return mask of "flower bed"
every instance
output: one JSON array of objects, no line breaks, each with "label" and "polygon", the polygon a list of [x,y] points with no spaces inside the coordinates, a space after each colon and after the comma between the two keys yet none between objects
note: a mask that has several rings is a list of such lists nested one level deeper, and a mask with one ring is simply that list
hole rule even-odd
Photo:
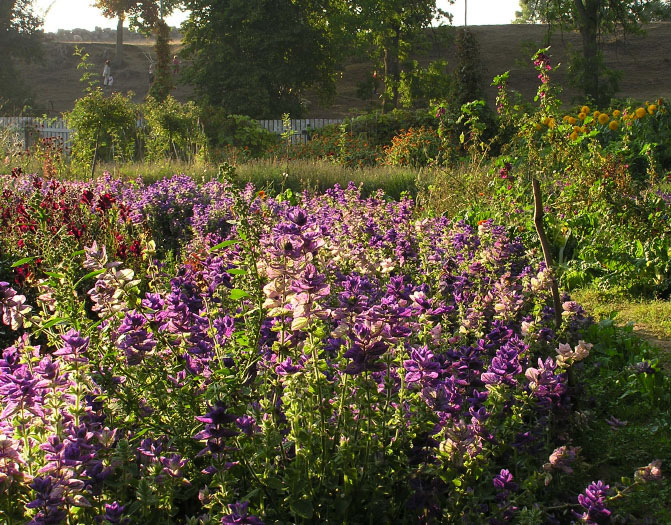
[{"label": "flower bed", "polygon": [[[580,453],[564,433],[576,395],[575,363],[589,361],[590,345],[578,339],[587,322],[578,304],[565,300],[561,330],[553,325],[547,270],[530,259],[523,245],[489,220],[475,228],[442,218],[416,219],[412,201],[388,202],[380,195],[364,200],[355,188],[334,188],[321,195],[303,195],[298,205],[216,182],[198,187],[184,176],[145,187],[107,179],[92,183],[54,183],[17,175],[4,179],[6,220],[1,229],[6,252],[43,260],[16,284],[0,283],[4,338],[10,341],[0,360],[0,487],[0,516],[9,523],[155,523],[444,522],[500,523],[536,513],[540,520],[604,519],[608,486],[598,481],[578,498],[560,481],[571,474]],[[28,244],[43,224],[33,218],[43,207],[25,207],[27,230],[12,220],[18,206],[49,193],[53,187],[69,213],[48,216],[71,252],[56,259],[46,239]],[[99,225],[100,236],[76,236],[69,224]],[[157,258],[164,235],[172,235],[168,257]],[[17,254],[19,239],[30,251]],[[658,466],[652,465],[648,477],[660,474]]]}]

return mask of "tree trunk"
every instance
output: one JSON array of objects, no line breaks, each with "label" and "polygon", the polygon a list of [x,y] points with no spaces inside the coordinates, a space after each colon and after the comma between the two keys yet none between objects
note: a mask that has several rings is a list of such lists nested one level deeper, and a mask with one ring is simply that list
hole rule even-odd
[{"label": "tree trunk", "polygon": [[123,28],[124,18],[123,14],[119,14],[117,22],[116,41],[116,58],[117,62],[122,62],[123,38]]},{"label": "tree trunk", "polygon": [[598,41],[597,43],[598,31],[599,0],[574,0],[576,8],[578,27],[582,38],[583,46],[583,56],[584,60],[583,69],[583,89],[586,95],[590,97],[597,103],[600,101],[599,68]]}]

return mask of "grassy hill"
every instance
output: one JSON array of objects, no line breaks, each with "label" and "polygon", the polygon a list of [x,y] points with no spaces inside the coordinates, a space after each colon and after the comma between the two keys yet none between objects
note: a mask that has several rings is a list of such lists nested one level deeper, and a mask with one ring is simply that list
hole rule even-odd
[{"label": "grassy hill", "polygon": [[[81,72],[77,70],[78,57],[73,56],[75,45],[82,47],[89,53],[94,72],[102,72],[105,58],[111,58],[116,90],[133,92],[135,100],[140,101],[146,96],[149,86],[148,73],[149,57],[154,53],[151,44],[137,43],[124,45],[124,62],[115,63],[113,43],[51,41],[48,45],[43,63],[23,66],[24,75],[35,95],[36,108],[54,116],[72,108],[76,99],[82,95]],[[618,96],[645,99],[671,95],[671,75],[668,74],[671,54],[671,23],[657,23],[646,26],[646,34],[611,37],[605,42],[605,62],[607,66],[622,73]],[[492,26],[470,26],[480,44],[484,84],[488,85],[494,76],[510,70],[510,87],[519,91],[529,100],[536,92],[538,83],[529,58],[536,49],[545,45],[548,27],[539,25],[496,25]],[[369,62],[352,62],[345,66],[337,85],[337,96],[333,104],[327,107],[320,104],[316,96],[308,95],[310,117],[345,117],[372,107],[376,101],[365,101],[357,97],[357,85],[369,77],[374,67]],[[555,33],[550,41],[553,64],[563,63],[554,78],[565,87],[564,99],[568,102],[579,98],[579,93],[568,87],[568,70],[565,65],[570,52],[580,50],[580,36],[576,33]],[[456,27],[429,29],[432,45],[428,53],[416,58],[422,63],[437,59],[447,59],[449,66],[454,66],[453,37]],[[192,87],[178,84],[173,94],[178,100],[187,101],[193,94]],[[495,95],[494,88],[487,87],[486,94],[490,101]]]}]

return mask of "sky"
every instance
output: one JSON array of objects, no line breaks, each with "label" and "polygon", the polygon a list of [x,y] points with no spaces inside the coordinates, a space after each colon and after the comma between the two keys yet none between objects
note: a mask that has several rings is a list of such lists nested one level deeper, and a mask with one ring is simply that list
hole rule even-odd
[{"label": "sky", "polygon": [[[100,14],[100,10],[92,6],[94,0],[34,0],[36,12],[43,16],[46,11],[44,28],[46,32],[54,32],[60,29],[72,29],[79,28],[92,30],[96,27],[109,28],[116,28],[116,21],[104,17]],[[515,16],[515,11],[519,9],[519,0],[457,0],[451,7],[446,0],[438,0],[438,6],[446,10],[454,15],[453,24],[459,26],[464,24],[464,4],[468,1],[467,24],[472,25],[509,24]],[[186,13],[177,13],[166,19],[169,25],[178,26],[186,17]]]}]

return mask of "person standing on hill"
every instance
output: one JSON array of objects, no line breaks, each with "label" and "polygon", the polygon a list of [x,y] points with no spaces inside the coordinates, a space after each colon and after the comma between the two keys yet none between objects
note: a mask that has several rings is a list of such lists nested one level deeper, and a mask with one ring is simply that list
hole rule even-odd
[{"label": "person standing on hill", "polygon": [[179,59],[177,55],[174,55],[173,60],[173,74],[176,75],[179,73],[179,67],[180,63]]},{"label": "person standing on hill", "polygon": [[103,85],[106,86],[111,85],[110,78],[111,80],[111,71],[110,60],[106,60],[105,63],[102,75],[103,75]]}]

